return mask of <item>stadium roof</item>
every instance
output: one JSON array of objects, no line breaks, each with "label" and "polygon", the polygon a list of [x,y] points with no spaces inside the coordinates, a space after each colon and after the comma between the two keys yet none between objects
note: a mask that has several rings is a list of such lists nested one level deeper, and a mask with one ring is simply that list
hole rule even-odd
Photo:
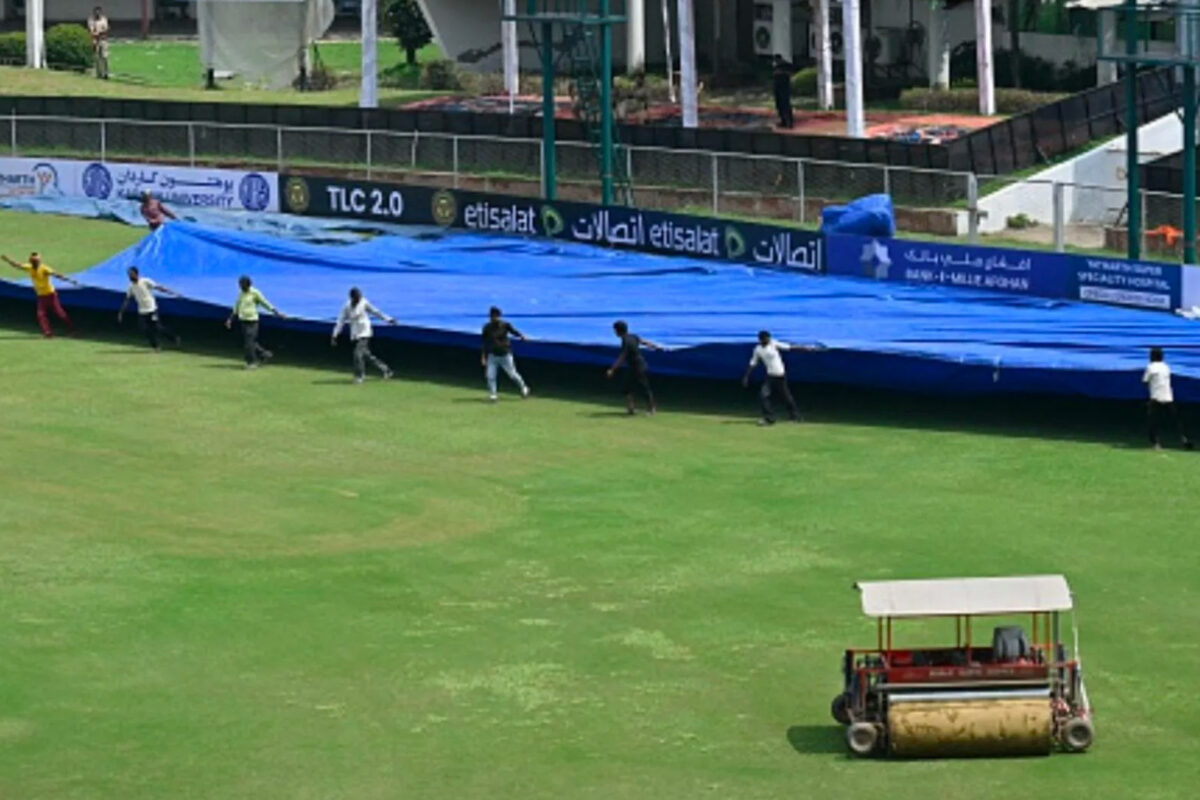
[{"label": "stadium roof", "polygon": [[1072,599],[1065,577],[1061,575],[861,582],[855,585],[861,593],[863,614],[872,617],[905,617],[997,614],[1059,611],[1072,609]]}]

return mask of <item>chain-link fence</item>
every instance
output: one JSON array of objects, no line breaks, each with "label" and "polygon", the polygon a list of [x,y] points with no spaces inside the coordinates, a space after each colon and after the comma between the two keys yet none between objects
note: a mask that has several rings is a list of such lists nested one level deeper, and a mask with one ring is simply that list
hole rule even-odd
[{"label": "chain-link fence", "polygon": [[[873,193],[888,193],[893,199],[898,229],[905,234],[964,237],[969,240],[1065,249],[1124,251],[1128,214],[1123,189],[992,176],[944,170],[645,146],[621,146],[616,155],[632,181],[635,204],[642,208],[728,216],[783,220],[810,227],[818,226],[823,207]],[[531,196],[540,195],[544,165],[541,140],[535,139],[333,128],[9,115],[9,150],[13,156],[156,161],[282,170],[290,168]],[[598,148],[585,142],[558,142],[555,153],[558,190],[563,200],[600,201]],[[1142,202],[1147,257],[1168,257],[1180,249],[1177,229],[1182,227],[1182,197],[1158,192],[1143,192]]]}]

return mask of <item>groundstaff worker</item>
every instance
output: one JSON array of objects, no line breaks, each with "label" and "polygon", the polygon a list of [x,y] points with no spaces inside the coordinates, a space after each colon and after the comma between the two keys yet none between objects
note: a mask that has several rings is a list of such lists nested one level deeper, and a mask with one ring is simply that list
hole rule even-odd
[{"label": "groundstaff worker", "polygon": [[264,308],[282,319],[287,319],[286,315],[273,306],[258,289],[253,287],[251,277],[243,276],[239,278],[240,292],[228,318],[225,323],[226,329],[231,329],[235,317],[240,321],[243,334],[245,364],[247,369],[256,369],[262,362],[272,358],[273,354],[259,344],[259,307]]},{"label": "groundstaff worker", "polygon": [[381,312],[366,299],[358,288],[350,288],[348,301],[343,307],[333,330],[330,345],[335,346],[342,329],[348,325],[350,338],[353,344],[354,384],[364,383],[366,372],[366,362],[369,361],[381,371],[383,379],[390,379],[393,375],[392,369],[370,351],[370,344],[373,334],[371,316],[395,325],[398,320]]}]

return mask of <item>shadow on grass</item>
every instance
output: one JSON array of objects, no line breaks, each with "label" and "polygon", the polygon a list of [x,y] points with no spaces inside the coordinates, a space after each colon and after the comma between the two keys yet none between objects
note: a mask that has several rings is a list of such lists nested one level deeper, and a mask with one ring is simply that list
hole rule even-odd
[{"label": "shadow on grass", "polygon": [[831,723],[819,725],[793,725],[787,729],[787,740],[795,751],[802,754],[816,754],[849,756],[844,736],[844,728],[835,724]]},{"label": "shadow on grass", "polygon": [[[1145,437],[1145,411],[1142,402],[1100,400],[1077,397],[1016,395],[988,397],[955,397],[823,384],[805,384],[797,380],[792,386],[807,423],[818,429],[824,424],[1095,443],[1126,449],[1149,449]],[[453,399],[457,403],[487,402],[477,357],[473,350],[379,340],[373,345],[377,355],[396,369],[396,381],[427,382],[459,388],[471,395]],[[723,424],[753,425],[760,415],[756,388],[742,389],[738,380],[720,381],[656,376],[654,384],[661,414],[681,412],[718,417]],[[597,407],[582,414],[599,418],[624,416],[623,392],[606,378],[602,367],[521,359],[521,370],[538,398],[579,402]],[[270,369],[298,366],[350,375],[350,359],[346,350],[331,350],[326,336],[272,328],[269,321],[264,337],[275,354]],[[219,322],[174,318],[168,322],[183,336],[186,344],[181,352],[218,359],[199,365],[211,369],[243,370],[241,333],[224,329]],[[102,352],[148,352],[139,335],[115,329],[109,314],[72,309],[81,336],[129,349]],[[17,340],[39,338],[17,332],[21,324],[9,318],[1,335]],[[1182,406],[1186,426],[1195,433],[1194,408]],[[349,378],[329,380],[329,384],[351,386]]]}]

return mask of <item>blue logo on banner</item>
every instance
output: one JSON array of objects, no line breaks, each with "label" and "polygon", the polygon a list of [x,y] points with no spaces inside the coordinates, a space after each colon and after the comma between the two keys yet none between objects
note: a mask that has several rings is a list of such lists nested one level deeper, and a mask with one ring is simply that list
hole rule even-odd
[{"label": "blue logo on banner", "polygon": [[108,199],[112,193],[113,187],[113,180],[110,172],[104,165],[97,163],[91,163],[84,171],[82,178],[82,187],[86,196],[95,199]]},{"label": "blue logo on banner", "polygon": [[269,207],[271,191],[268,181],[261,175],[257,173],[248,173],[242,179],[239,186],[239,199],[244,208],[251,211],[262,211]]}]

